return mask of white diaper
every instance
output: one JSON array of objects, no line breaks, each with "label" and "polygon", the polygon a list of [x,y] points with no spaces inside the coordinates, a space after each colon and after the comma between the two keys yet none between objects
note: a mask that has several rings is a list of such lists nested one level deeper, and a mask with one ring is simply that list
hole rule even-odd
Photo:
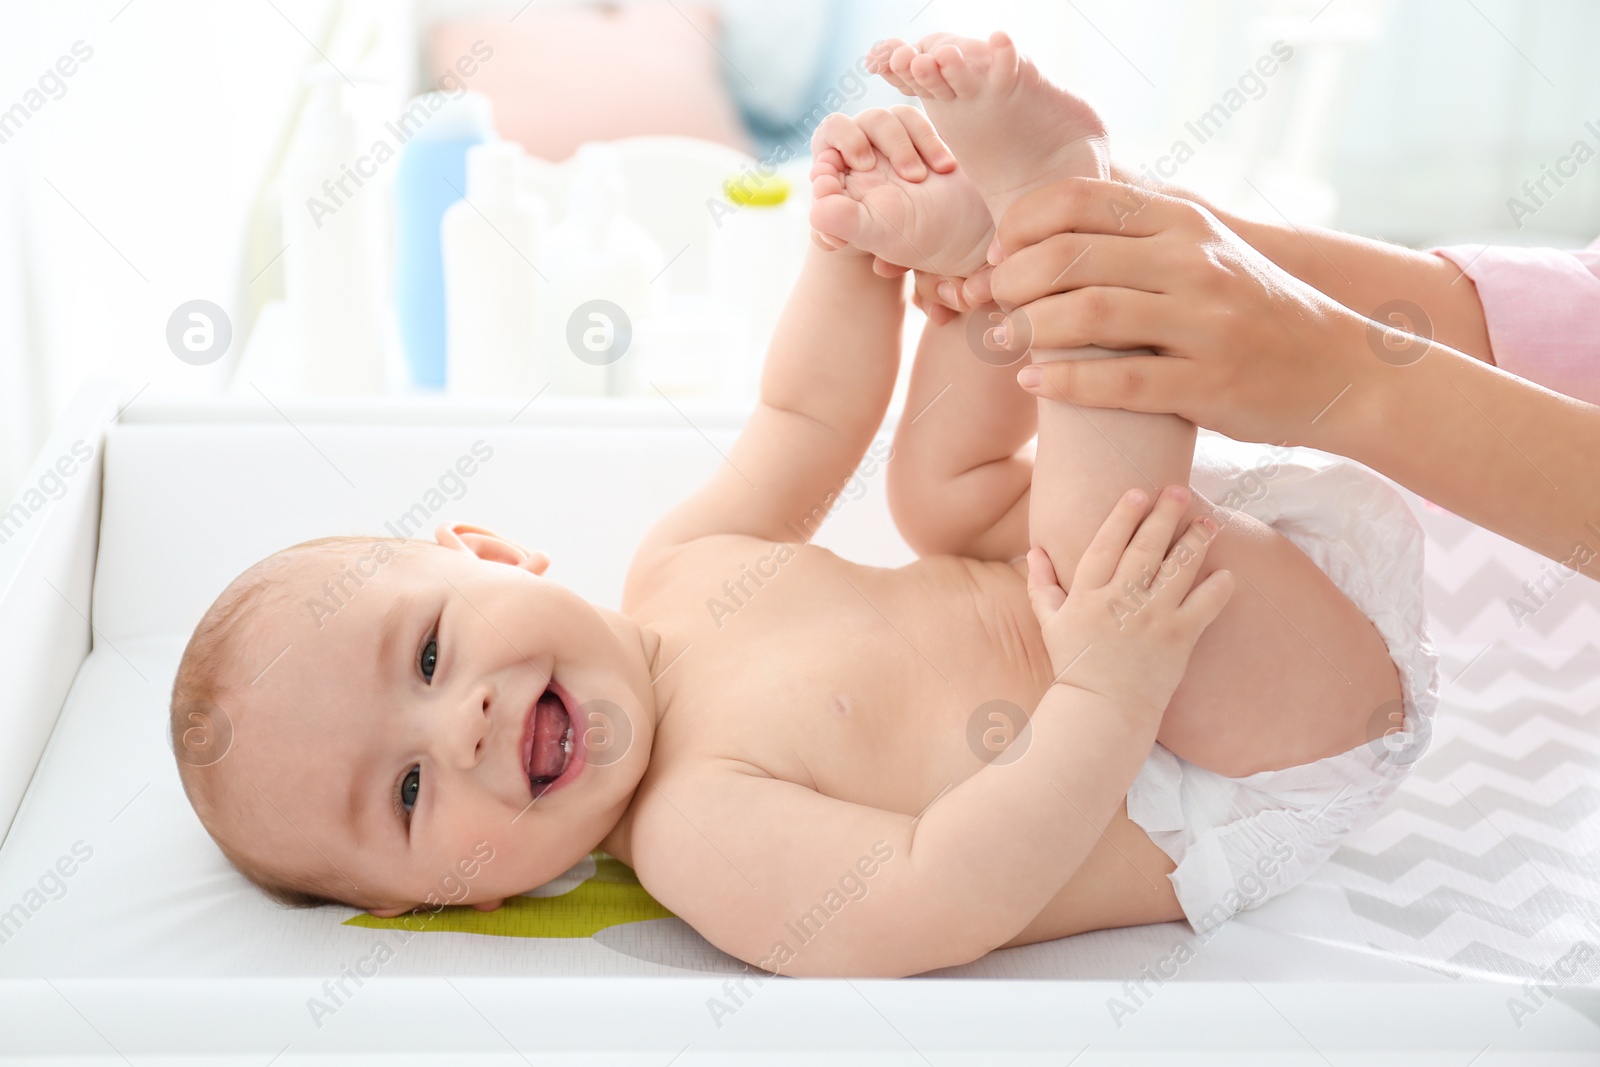
[{"label": "white diaper", "polygon": [[1370,744],[1302,766],[1230,778],[1196,767],[1157,744],[1127,793],[1128,814],[1178,866],[1170,876],[1185,917],[1201,932],[1296,885],[1318,867],[1350,831],[1368,824],[1428,745],[1438,696],[1437,656],[1427,636],[1423,594],[1423,532],[1396,489],[1363,466],[1310,449],[1246,445],[1203,432],[1197,451],[1192,486],[1216,504],[1236,508],[1270,525],[1303,550],[1374,623],[1399,671],[1403,698],[1403,729],[1385,735],[1381,713]]}]

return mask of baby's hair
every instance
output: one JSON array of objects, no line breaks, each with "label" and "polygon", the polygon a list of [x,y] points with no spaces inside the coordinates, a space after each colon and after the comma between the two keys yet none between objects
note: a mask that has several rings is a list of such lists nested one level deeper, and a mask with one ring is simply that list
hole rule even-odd
[{"label": "baby's hair", "polygon": [[306,908],[343,902],[334,887],[343,883],[332,873],[277,871],[247,854],[238,841],[248,834],[236,816],[244,796],[226,757],[232,743],[233,721],[224,705],[239,709],[239,695],[256,680],[248,675],[268,665],[243,663],[244,640],[254,621],[267,611],[293,608],[298,594],[283,580],[297,565],[319,558],[341,561],[381,541],[395,550],[422,544],[389,538],[334,536],[306,541],[281,550],[249,567],[229,584],[202,616],[182,655],[174,683],[170,711],[171,738],[185,792],[205,828],[233,866],[272,899],[287,907]]}]

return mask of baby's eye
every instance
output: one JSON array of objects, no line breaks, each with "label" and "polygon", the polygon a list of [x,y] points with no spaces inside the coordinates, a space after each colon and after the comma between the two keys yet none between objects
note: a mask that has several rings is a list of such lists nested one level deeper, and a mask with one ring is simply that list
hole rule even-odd
[{"label": "baby's eye", "polygon": [[398,799],[405,812],[410,813],[413,809],[420,791],[420,767],[413,767],[399,782]]},{"label": "baby's eye", "polygon": [[438,656],[437,639],[430,639],[423,648],[420,658],[419,666],[424,679],[431,682],[437,662]]}]

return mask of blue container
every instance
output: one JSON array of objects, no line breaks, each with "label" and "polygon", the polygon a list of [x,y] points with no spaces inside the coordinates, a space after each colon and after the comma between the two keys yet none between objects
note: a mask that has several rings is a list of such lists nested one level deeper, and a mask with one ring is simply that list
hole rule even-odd
[{"label": "blue container", "polygon": [[412,98],[403,114],[386,128],[390,135],[403,143],[394,183],[395,239],[395,300],[400,338],[412,383],[426,389],[442,390],[446,379],[446,309],[440,226],[446,209],[465,195],[467,151],[494,136],[489,98],[474,92],[445,93],[435,92]]}]

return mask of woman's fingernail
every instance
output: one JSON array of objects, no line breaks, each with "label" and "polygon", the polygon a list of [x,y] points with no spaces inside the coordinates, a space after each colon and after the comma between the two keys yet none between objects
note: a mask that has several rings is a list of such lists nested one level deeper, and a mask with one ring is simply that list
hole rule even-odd
[{"label": "woman's fingernail", "polygon": [[986,261],[992,265],[997,265],[1001,262],[1002,256],[1002,250],[997,236],[991,242],[986,252]]},{"label": "woman's fingernail", "polygon": [[1020,369],[1017,374],[1017,381],[1025,388],[1031,388],[1039,386],[1043,380],[1043,369],[1035,365],[1029,365]]},{"label": "woman's fingernail", "polygon": [[953,282],[939,282],[936,288],[936,293],[941,301],[948,305],[955,305],[959,296]]},{"label": "woman's fingernail", "polygon": [[1003,323],[992,329],[992,339],[995,344],[1003,346],[1007,343],[1007,326]]}]

